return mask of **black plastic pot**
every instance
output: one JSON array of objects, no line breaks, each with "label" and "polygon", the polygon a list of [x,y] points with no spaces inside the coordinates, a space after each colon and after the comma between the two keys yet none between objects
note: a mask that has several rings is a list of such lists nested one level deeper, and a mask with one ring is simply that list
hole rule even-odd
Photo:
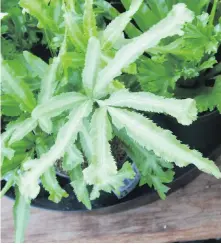
[{"label": "black plastic pot", "polygon": [[167,124],[167,128],[173,132],[177,137],[180,140],[185,144],[189,144],[190,148],[199,150],[205,156],[209,156],[214,149],[218,147],[221,143],[221,116],[217,110],[212,112],[208,112],[203,115],[200,115],[197,120],[188,126],[184,126],[178,123],[177,120],[168,116],[160,115],[159,121],[161,118],[166,121],[164,122]]},{"label": "black plastic pot", "polygon": [[[188,144],[193,148],[200,150],[205,156],[209,156],[211,159],[215,160],[220,153],[219,146],[221,143],[221,116],[216,112],[212,112],[201,117],[189,127],[179,125],[174,119],[161,115],[154,116],[153,119],[159,126],[172,130],[183,142]],[[134,190],[129,193],[126,197],[119,199],[115,195],[102,192],[100,198],[92,202],[92,210],[102,212],[109,212],[125,210],[125,209],[137,207],[137,206],[147,204],[159,199],[158,194],[152,189],[147,186],[141,186],[143,187],[136,186]],[[31,202],[33,206],[52,210],[63,211],[87,211],[84,205],[78,202],[71,186],[68,178],[61,175],[57,176],[60,185],[69,193],[69,197],[64,199],[58,204],[52,202],[48,200],[48,193],[42,188],[36,199]],[[200,173],[196,167],[190,164],[188,167],[182,168],[175,167],[175,180],[168,186],[171,188],[170,193],[182,187],[192,181]],[[14,198],[14,189],[12,188],[8,191],[7,196]],[[2,182],[2,187],[4,186],[5,182]]]}]

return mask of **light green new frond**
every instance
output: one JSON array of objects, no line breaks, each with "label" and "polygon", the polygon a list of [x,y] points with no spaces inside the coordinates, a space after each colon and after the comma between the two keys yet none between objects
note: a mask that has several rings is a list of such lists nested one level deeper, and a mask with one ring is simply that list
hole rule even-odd
[{"label": "light green new frond", "polygon": [[32,71],[36,73],[42,80],[44,76],[48,69],[48,64],[45,62],[40,58],[27,51],[25,51],[24,50],[23,55],[29,66],[31,67]]},{"label": "light green new frond", "polygon": [[[98,0],[95,2],[99,10],[102,12],[108,13],[109,17],[109,18],[113,19],[117,17],[120,14],[117,9],[112,6],[109,2],[101,0]],[[140,35],[141,33],[141,31],[137,28],[130,22],[127,26],[125,30],[125,31],[130,38],[132,38]]]},{"label": "light green new frond", "polygon": [[12,137],[11,136],[16,129],[17,131],[20,127],[20,124],[24,121],[17,121],[12,124],[14,125],[7,126],[6,131],[2,133],[0,139],[1,137],[1,165],[5,157],[7,157],[10,161],[13,157],[15,152],[13,149],[7,147],[8,140]]},{"label": "light green new frond", "polygon": [[70,38],[70,39],[75,47],[80,50],[83,51],[85,50],[85,40],[84,38],[82,29],[79,23],[79,17],[74,9],[73,8],[70,10],[65,10],[64,18],[66,26],[68,31],[68,35]]},{"label": "light green new frond", "polygon": [[24,242],[24,236],[26,227],[28,222],[30,211],[30,201],[27,201],[20,193],[18,188],[16,186],[16,192],[15,190],[16,197],[13,209],[14,222],[15,228],[15,241],[16,243],[20,243]]},{"label": "light green new frond", "polygon": [[42,118],[38,119],[38,122],[39,126],[45,133],[50,134],[52,133],[53,127],[52,120],[50,118],[44,117],[40,117]]},{"label": "light green new frond", "polygon": [[176,118],[178,122],[184,125],[188,125],[192,123],[197,118],[197,114],[196,103],[194,99],[186,99],[180,100],[173,98],[166,98],[159,96],[146,92],[134,92],[132,93],[127,90],[119,90],[111,95],[109,99],[102,101],[102,104],[118,107],[125,107],[132,108],[138,110],[159,113],[165,113],[170,115]]},{"label": "light green new frond", "polygon": [[97,76],[98,71],[100,62],[101,52],[100,48],[100,44],[99,40],[95,37],[91,37],[88,42],[87,50],[86,55],[85,64],[82,75],[83,83],[85,89],[88,95],[91,94],[92,90],[94,87]]},{"label": "light green new frond", "polygon": [[13,132],[11,137],[9,141],[9,145],[10,145],[15,142],[18,141],[22,140],[26,135],[36,128],[37,124],[37,122],[36,120],[32,118],[29,118],[25,120],[19,124]]},{"label": "light green new frond", "polygon": [[54,93],[57,83],[57,71],[62,62],[61,60],[64,53],[66,49],[66,41],[67,43],[66,36],[66,32],[64,38],[64,39],[59,52],[58,56],[53,58],[52,62],[49,66],[48,69],[41,82],[40,92],[38,98],[39,98],[39,102],[42,103],[46,102],[51,98]]},{"label": "light green new frond", "polygon": [[[77,134],[81,130],[83,118],[88,116],[92,110],[92,105],[91,100],[83,103],[78,104],[72,111],[69,116],[69,120],[63,125],[59,131],[54,145],[50,149],[47,153],[41,155],[40,158],[31,160],[25,162],[23,166],[26,171],[25,173],[21,175],[19,183],[19,188],[22,195],[27,199],[31,199],[35,198],[38,194],[40,189],[38,182],[39,177],[51,167],[56,161],[62,157],[67,149],[76,139]],[[26,183],[29,182],[29,184]]]},{"label": "light green new frond", "polygon": [[46,191],[48,191],[50,195],[49,195],[48,199],[56,203],[59,203],[63,197],[68,197],[68,193],[63,189],[62,188],[59,184],[56,177],[56,172],[54,166],[52,166],[42,175],[41,180],[43,186]]},{"label": "light green new frond", "polygon": [[143,1],[144,0],[133,0],[132,2],[129,10],[121,14],[114,19],[106,28],[103,32],[102,41],[103,39],[102,45],[102,49],[105,49],[113,47],[113,46],[121,37],[125,28],[130,21],[133,16],[139,8]]},{"label": "light green new frond", "polygon": [[19,5],[23,8],[30,14],[35,17],[38,21],[38,27],[40,28],[44,28],[45,30],[49,30],[56,33],[59,33],[60,31],[59,25],[61,24],[59,20],[60,11],[61,7],[60,1],[52,1],[49,8],[48,4],[49,2],[50,1],[36,0],[31,2],[28,0],[19,0]]},{"label": "light green new frond", "polygon": [[88,120],[84,119],[82,128],[79,134],[80,134],[80,139],[81,147],[89,163],[93,162],[93,144],[92,139],[90,133],[90,125]]},{"label": "light green new frond", "polygon": [[88,209],[92,209],[91,204],[89,196],[89,193],[84,179],[83,176],[81,165],[79,165],[73,169],[69,174],[69,178],[70,176],[71,183],[70,183],[73,188],[75,193],[78,200],[79,201],[83,203],[87,208]]},{"label": "light green new frond", "polygon": [[155,46],[159,43],[161,39],[171,36],[178,35],[183,35],[182,26],[187,22],[191,22],[193,18],[193,13],[187,9],[185,4],[179,3],[181,4],[174,5],[173,9],[169,13],[166,18],[162,19],[162,20],[147,31],[142,34],[138,37],[134,38],[131,42],[120,49],[112,60],[106,67],[99,72],[98,79],[95,88],[95,93],[97,98],[104,97],[107,93],[107,87],[110,82],[117,76],[121,74],[123,68],[125,68],[136,60],[143,52]]},{"label": "light green new frond", "polygon": [[10,160],[13,158],[15,151],[13,149],[9,148],[6,147],[2,141],[1,144],[1,162],[0,164],[1,166],[5,156],[7,158]]},{"label": "light green new frond", "polygon": [[163,129],[159,127],[154,123],[150,120],[139,114],[134,112],[130,112],[126,110],[114,108],[107,108],[112,117],[112,121],[118,130],[125,128],[128,136],[135,140],[139,145],[149,150],[153,150],[156,155],[160,157],[169,162],[173,162],[179,166],[182,167],[192,163],[196,166],[201,170],[205,172],[213,175],[218,178],[221,178],[221,174],[218,168],[214,163],[214,162],[206,158],[203,158],[202,154],[195,150],[190,150],[188,146],[181,144],[171,132]]},{"label": "light green new frond", "polygon": [[95,15],[93,11],[93,0],[85,0],[84,11],[83,22],[84,32],[88,39],[89,38],[93,36],[97,36],[97,32],[96,21]]},{"label": "light green new frond", "polygon": [[10,137],[14,130],[15,129],[11,130],[13,129],[9,130],[5,130],[7,131],[3,133],[1,135],[0,147],[1,145],[1,161],[0,165],[2,165],[4,158],[5,157],[9,159],[10,161],[13,157],[15,152],[13,149],[7,147],[6,143]]},{"label": "light green new frond", "polygon": [[39,96],[39,101],[40,103],[47,102],[48,99],[50,99],[54,92],[56,85],[56,76],[58,68],[60,63],[60,58],[58,57],[54,57],[51,65],[49,65],[48,71],[45,73],[44,77],[41,82],[41,86]]},{"label": "light green new frond", "polygon": [[66,171],[70,171],[72,170],[79,165],[84,162],[83,156],[81,152],[76,146],[77,145],[73,144],[69,146],[64,156],[62,164],[62,168]]}]

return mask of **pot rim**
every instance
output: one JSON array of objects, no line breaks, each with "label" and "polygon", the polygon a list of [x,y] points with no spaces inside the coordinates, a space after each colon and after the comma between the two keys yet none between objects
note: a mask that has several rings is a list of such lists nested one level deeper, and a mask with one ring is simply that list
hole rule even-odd
[{"label": "pot rim", "polygon": [[[84,213],[82,212],[89,214],[100,214],[115,213],[127,210],[128,208],[131,209],[148,204],[152,203],[155,201],[160,199],[156,191],[152,189],[150,193],[148,194],[143,194],[141,195],[128,200],[113,204],[113,205],[99,207],[97,208],[93,208],[92,210],[84,209],[57,209],[50,206],[49,206],[47,202],[41,202],[41,199],[36,202],[34,202],[30,205],[33,207],[36,207],[44,210],[51,211],[67,212]],[[172,182],[169,185],[170,189],[168,193],[168,195],[186,185],[196,178],[201,172],[194,165],[190,165],[189,169],[188,169]],[[214,149],[210,156],[211,160],[216,160],[220,154],[221,150],[221,144],[215,149]],[[12,193],[13,189],[11,189],[11,191],[6,194],[7,197],[14,200],[14,197]],[[45,200],[47,200],[46,197]]]}]

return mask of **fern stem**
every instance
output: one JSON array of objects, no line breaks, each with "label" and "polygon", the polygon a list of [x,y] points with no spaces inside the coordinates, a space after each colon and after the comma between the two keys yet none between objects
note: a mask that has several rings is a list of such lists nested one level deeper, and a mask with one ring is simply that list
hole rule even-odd
[{"label": "fern stem", "polygon": [[211,13],[210,15],[209,24],[210,28],[213,24],[213,23],[215,16],[216,11],[218,2],[218,0],[214,0],[214,1]]}]

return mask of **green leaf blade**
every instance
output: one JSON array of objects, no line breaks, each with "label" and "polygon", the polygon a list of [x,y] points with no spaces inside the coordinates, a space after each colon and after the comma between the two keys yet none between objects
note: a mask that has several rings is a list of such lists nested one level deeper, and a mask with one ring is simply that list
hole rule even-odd
[{"label": "green leaf blade", "polygon": [[62,188],[59,184],[56,177],[56,172],[54,167],[52,166],[43,174],[41,178],[42,184],[45,190],[49,192],[49,194],[50,194],[48,199],[56,203],[59,203],[63,197],[66,198],[68,197],[68,193],[63,189]]},{"label": "green leaf blade", "polygon": [[81,165],[79,165],[73,169],[70,173],[69,175],[71,180],[71,185],[74,189],[74,191],[78,200],[79,201],[83,203],[87,208],[87,209],[91,210],[92,209],[91,202],[89,197],[89,193],[85,182],[83,176]]}]

